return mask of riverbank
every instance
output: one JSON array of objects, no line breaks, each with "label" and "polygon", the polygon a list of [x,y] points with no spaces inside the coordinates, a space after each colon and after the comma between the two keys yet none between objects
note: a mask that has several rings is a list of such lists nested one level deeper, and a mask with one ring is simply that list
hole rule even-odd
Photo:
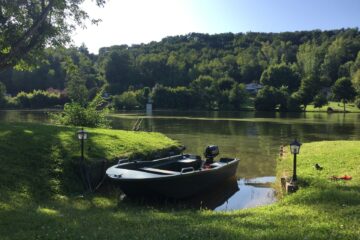
[{"label": "riverbank", "polygon": [[[328,104],[319,108],[315,108],[314,105],[311,104],[307,106],[306,111],[307,112],[320,112],[339,113],[344,113],[344,110],[343,103],[330,101]],[[356,107],[354,103],[347,103],[346,106],[346,112],[349,113],[360,113],[360,109]]]},{"label": "riverbank", "polygon": [[[77,130],[73,128],[46,126],[35,124],[1,124],[0,129],[0,166],[1,170],[0,205],[0,234],[3,239],[205,239],[324,239],[328,238],[349,239],[359,238],[360,220],[360,181],[356,174],[360,172],[358,161],[360,141],[345,141],[323,142],[304,144],[298,157],[298,174],[301,184],[300,190],[296,193],[285,197],[277,203],[269,206],[230,212],[197,211],[177,208],[171,205],[160,207],[148,206],[127,201],[118,202],[115,194],[97,194],[85,196],[76,194],[75,187],[69,188],[68,184],[77,184],[71,177],[63,178],[70,172],[64,167],[62,159],[71,159],[77,156],[79,145],[74,135]],[[133,133],[122,131],[90,129],[90,137],[87,144],[95,144],[95,149],[90,148],[88,157],[99,157],[100,153],[110,159],[120,154],[124,155],[144,149],[158,149],[177,145],[177,143],[159,134],[143,133]],[[278,163],[278,171],[291,173],[292,156],[288,155]],[[329,180],[330,175],[352,175],[353,179],[347,182]],[[312,167],[316,162],[325,168],[321,171],[317,171]]]}]

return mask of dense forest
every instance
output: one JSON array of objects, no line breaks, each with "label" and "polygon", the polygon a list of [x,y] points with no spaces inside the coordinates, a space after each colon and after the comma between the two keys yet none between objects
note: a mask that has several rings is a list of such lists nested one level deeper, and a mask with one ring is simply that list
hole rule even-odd
[{"label": "dense forest", "polygon": [[[158,42],[130,46],[122,45],[101,48],[98,54],[91,54],[85,46],[74,48],[48,48],[43,55],[26,67],[7,68],[0,72],[0,106],[4,108],[40,108],[61,105],[70,100],[89,101],[102,89],[109,94],[108,100],[115,109],[129,109],[142,108],[150,97],[156,108],[236,110],[254,106],[256,110],[302,111],[311,103],[317,106],[324,106],[330,99],[345,103],[354,101],[360,107],[360,33],[358,29],[343,29],[323,32],[319,30],[277,33],[226,33],[213,35],[196,33],[179,36],[167,37]],[[250,83],[259,83],[263,87],[257,92],[249,92],[245,85]]]}]

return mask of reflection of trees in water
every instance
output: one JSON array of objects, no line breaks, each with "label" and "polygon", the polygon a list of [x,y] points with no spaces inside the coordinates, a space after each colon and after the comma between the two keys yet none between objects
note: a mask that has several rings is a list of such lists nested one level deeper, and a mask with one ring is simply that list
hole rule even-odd
[{"label": "reflection of trees in water", "polygon": [[48,116],[46,112],[42,111],[0,111],[0,121],[9,122],[48,122]]},{"label": "reflection of trees in water", "polygon": [[132,119],[124,118],[120,118],[122,119],[115,117],[110,117],[111,125],[112,128],[117,129],[127,130],[131,130],[133,125],[136,123],[137,119],[138,118],[130,118]]}]

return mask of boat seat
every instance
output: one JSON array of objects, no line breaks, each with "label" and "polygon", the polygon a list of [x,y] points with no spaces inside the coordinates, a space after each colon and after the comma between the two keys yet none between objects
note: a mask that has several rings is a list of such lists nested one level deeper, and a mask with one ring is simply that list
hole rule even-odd
[{"label": "boat seat", "polygon": [[155,173],[166,174],[174,175],[175,174],[179,174],[179,172],[167,170],[155,168],[145,167],[143,168],[141,168],[139,169],[147,172]]},{"label": "boat seat", "polygon": [[201,158],[195,159],[189,158],[185,158],[187,159],[179,160],[178,163],[178,169],[180,169],[188,167],[192,167],[196,170],[200,169],[202,164],[202,162]]}]

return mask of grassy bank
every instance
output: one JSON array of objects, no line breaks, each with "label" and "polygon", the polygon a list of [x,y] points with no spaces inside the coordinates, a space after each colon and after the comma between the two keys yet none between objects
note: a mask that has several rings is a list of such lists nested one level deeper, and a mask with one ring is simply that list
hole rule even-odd
[{"label": "grassy bank", "polygon": [[[303,185],[298,192],[286,197],[274,205],[252,209],[223,213],[208,211],[180,210],[170,206],[159,208],[127,202],[118,202],[115,195],[96,194],[84,197],[65,190],[63,185],[73,183],[71,177],[66,181],[61,177],[68,173],[62,166],[63,159],[70,159],[78,153],[78,143],[73,138],[75,129],[36,125],[2,125],[0,129],[0,173],[0,233],[1,239],[207,239],[360,239],[360,182],[358,176],[359,170],[360,142],[322,142],[303,145],[299,157],[299,177]],[[119,155],[125,155],[142,149],[133,149],[138,145],[135,140],[138,133],[127,133],[125,141],[111,141],[115,136],[120,139],[126,132],[107,130],[90,130],[94,147],[109,158]],[[143,149],[160,148],[177,144],[159,134],[139,133],[144,137],[141,141]],[[327,179],[332,175],[342,175],[348,174],[353,176],[353,180],[346,182],[334,182]],[[279,171],[291,171],[291,155],[279,161]],[[316,162],[325,168],[321,171],[315,171],[312,166]],[[91,149],[88,157],[99,157],[99,152]]]},{"label": "grassy bank", "polygon": [[[344,111],[343,107],[343,103],[330,101],[329,104],[324,106],[320,108],[315,108],[312,104],[307,106],[306,111],[309,112],[327,112],[327,111],[329,107],[333,109],[334,112],[342,112]],[[354,103],[347,103],[346,106],[346,111],[349,112],[356,113],[360,113],[360,109],[356,107]]]}]

